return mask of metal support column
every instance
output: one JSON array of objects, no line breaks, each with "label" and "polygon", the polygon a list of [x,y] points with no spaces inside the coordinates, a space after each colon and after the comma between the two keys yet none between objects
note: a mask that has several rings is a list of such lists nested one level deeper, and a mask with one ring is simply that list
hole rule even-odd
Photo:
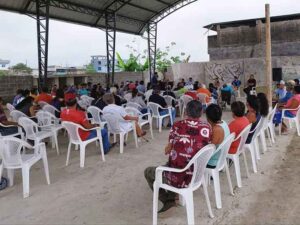
[{"label": "metal support column", "polygon": [[148,53],[149,67],[150,83],[151,81],[156,69],[156,57],[157,39],[157,23],[150,23],[149,22],[147,32],[148,30]]},{"label": "metal support column", "polygon": [[36,0],[36,11],[37,31],[38,53],[38,61],[39,77],[38,88],[41,89],[45,84],[46,86],[47,78],[48,56],[48,44],[49,22],[49,4],[50,0]]},{"label": "metal support column", "polygon": [[107,86],[111,85],[109,84],[114,84],[115,61],[115,52],[116,32],[116,17],[115,13],[107,13],[105,14],[106,28],[106,37],[107,57]]}]

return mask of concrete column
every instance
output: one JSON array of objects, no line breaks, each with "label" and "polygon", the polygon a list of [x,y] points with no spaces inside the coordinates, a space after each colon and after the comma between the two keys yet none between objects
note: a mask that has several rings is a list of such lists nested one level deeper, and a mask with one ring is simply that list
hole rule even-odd
[{"label": "concrete column", "polygon": [[269,101],[270,105],[272,105],[272,65],[271,46],[271,33],[270,14],[270,5],[266,3],[265,8],[266,22],[265,26],[266,36],[266,57],[265,61],[266,65],[265,74],[267,86],[267,97]]},{"label": "concrete column", "polygon": [[256,23],[256,33],[257,43],[261,43],[262,41],[262,22],[261,20],[257,20]]}]

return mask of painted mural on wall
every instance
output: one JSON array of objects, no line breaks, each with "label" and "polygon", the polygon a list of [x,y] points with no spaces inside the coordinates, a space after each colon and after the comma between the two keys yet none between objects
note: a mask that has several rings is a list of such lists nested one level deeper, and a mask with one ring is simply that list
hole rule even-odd
[{"label": "painted mural on wall", "polygon": [[208,75],[209,80],[212,82],[214,80],[218,78],[219,79],[221,83],[231,83],[236,75],[240,80],[244,73],[244,63],[242,62],[236,62],[234,63],[207,63],[205,66],[205,70]]}]

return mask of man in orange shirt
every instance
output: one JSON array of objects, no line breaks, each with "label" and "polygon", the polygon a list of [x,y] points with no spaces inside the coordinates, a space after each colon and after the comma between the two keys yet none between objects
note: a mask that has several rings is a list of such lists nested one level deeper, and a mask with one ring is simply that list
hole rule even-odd
[{"label": "man in orange shirt", "polygon": [[[236,101],[231,104],[231,107],[232,115],[234,119],[229,125],[230,133],[235,133],[236,137],[243,131],[245,127],[246,127],[250,124],[249,120],[245,117],[245,107],[244,103],[240,102],[241,101]],[[235,141],[234,141],[231,146],[229,152],[229,154],[235,154],[237,151],[238,147],[240,143],[240,139]]]},{"label": "man in orange shirt", "polygon": [[199,89],[197,91],[198,94],[201,94],[199,93],[207,95],[206,99],[206,103],[209,103],[211,95],[210,91],[208,90],[204,84],[199,84]]},{"label": "man in orange shirt", "polygon": [[49,104],[51,104],[52,99],[53,99],[51,95],[48,94],[48,89],[47,87],[43,87],[42,90],[42,92],[35,98],[35,102],[43,101]]}]

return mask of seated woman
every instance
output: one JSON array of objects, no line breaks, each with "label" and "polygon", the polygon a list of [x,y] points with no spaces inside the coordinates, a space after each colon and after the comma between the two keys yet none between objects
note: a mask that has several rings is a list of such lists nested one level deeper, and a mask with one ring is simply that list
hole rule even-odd
[{"label": "seated woman", "polygon": [[267,117],[269,113],[269,104],[268,100],[266,96],[266,94],[262,93],[258,93],[257,96],[259,102],[260,108],[260,115],[264,117]]},{"label": "seated woman", "polygon": [[136,103],[140,105],[143,108],[139,111],[141,111],[141,113],[147,113],[148,109],[147,110],[147,106],[142,98],[142,96],[139,96],[138,92],[139,93],[137,89],[133,89],[131,95],[132,93],[132,96],[130,100],[128,101],[131,102]]},{"label": "seated woman", "polygon": [[[214,104],[210,104],[207,108],[206,111],[206,115],[208,123],[212,126],[212,138],[211,143],[216,145],[216,149],[217,149],[219,145],[223,142],[225,138],[230,135],[230,130],[226,122],[222,120],[222,110],[219,105]],[[207,168],[215,168],[217,165],[221,152],[222,151],[219,151],[211,157],[207,165]]]},{"label": "seated woman", "polygon": [[55,116],[58,118],[60,118],[60,112],[62,107],[65,107],[64,95],[64,91],[61,89],[57,89],[56,91],[56,95],[53,100],[52,99],[51,105],[55,107],[58,111],[55,112]]},{"label": "seated woman", "polygon": [[[103,110],[103,114],[113,114],[121,116],[124,120],[129,121],[135,121],[137,136],[140,137],[144,136],[146,133],[146,132],[142,130],[138,124],[139,117],[132,116],[128,115],[124,108],[115,104],[115,99],[113,95],[114,94],[106,94],[103,96],[103,100],[107,105]],[[130,123],[120,121],[120,128],[125,131],[131,128],[132,124]]]},{"label": "seated woman", "polygon": [[276,124],[280,124],[282,121],[282,128],[281,132],[283,133],[287,131],[287,127],[285,123],[282,120],[282,109],[290,109],[292,110],[285,111],[285,116],[288,117],[292,118],[296,116],[297,110],[300,105],[300,86],[295,86],[294,89],[294,96],[287,101],[287,104],[286,104],[278,110],[277,111],[273,122]]},{"label": "seated woman", "polygon": [[259,122],[261,118],[260,110],[260,106],[259,101],[257,97],[253,95],[249,95],[247,98],[247,103],[246,105],[248,110],[246,114],[246,117],[252,125],[248,136],[246,142],[246,144],[250,144],[252,140],[254,133],[254,131]]},{"label": "seated woman", "polygon": [[[2,136],[10,135],[18,133],[18,123],[10,121],[8,121],[6,115],[2,106],[3,105],[3,101],[1,97],[0,96],[0,128],[0,132]],[[6,126],[13,126],[11,127],[4,127]],[[3,126],[1,126],[1,125],[5,125]]]}]

